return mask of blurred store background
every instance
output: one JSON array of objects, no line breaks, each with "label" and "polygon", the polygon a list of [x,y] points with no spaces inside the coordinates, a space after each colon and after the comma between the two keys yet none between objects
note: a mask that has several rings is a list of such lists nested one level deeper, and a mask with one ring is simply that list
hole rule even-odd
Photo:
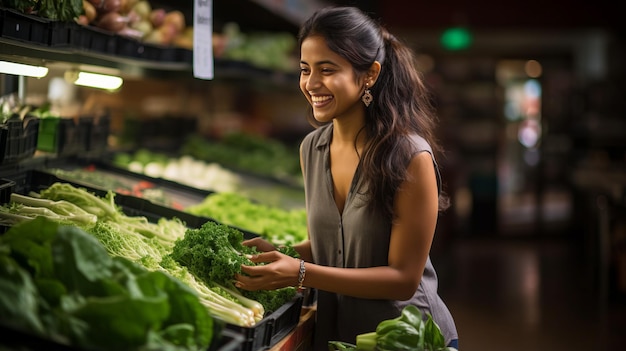
[{"label": "blurred store background", "polygon": [[[328,1],[214,0],[212,48],[216,59],[214,80],[194,79],[188,65],[180,69],[178,62],[152,65],[143,60],[85,55],[87,63],[25,47],[10,40],[1,42],[0,58],[34,59],[45,62],[50,71],[45,78],[25,78],[0,73],[3,97],[16,92],[27,104],[38,106],[49,104],[56,114],[68,116],[103,113],[111,117],[107,150],[174,150],[195,134],[217,139],[231,132],[243,132],[279,140],[296,152],[298,142],[311,128],[304,119],[306,103],[297,86],[297,51],[295,39],[299,22],[316,8],[325,4],[355,5],[371,13],[417,52],[417,63],[433,93],[440,117],[439,136],[448,152],[441,162],[446,191],[452,196],[452,208],[441,216],[432,257],[438,267],[442,295],[457,317],[462,351],[492,351],[618,350],[626,344],[623,332],[626,322],[626,100],[622,89],[626,81],[626,41],[623,17],[616,4],[606,1],[477,1],[446,0],[433,2],[404,0],[366,1]],[[115,90],[101,90],[70,85],[66,72],[71,69],[90,69],[123,77],[123,85]],[[151,8],[182,13],[188,29],[193,22],[193,1],[150,0]],[[158,44],[189,48],[193,41],[193,33],[165,44],[163,37],[150,37]]]}]

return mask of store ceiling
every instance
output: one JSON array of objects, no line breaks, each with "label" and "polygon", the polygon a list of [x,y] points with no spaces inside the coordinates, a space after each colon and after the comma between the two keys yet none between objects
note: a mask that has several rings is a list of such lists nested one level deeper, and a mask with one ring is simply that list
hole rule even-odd
[{"label": "store ceiling", "polygon": [[442,0],[438,1],[406,0],[363,1],[349,0],[333,0],[330,2],[341,5],[355,5],[365,10],[376,12],[389,27],[404,28],[438,28],[456,25],[463,25],[478,28],[492,28],[519,29],[536,28],[563,29],[587,27],[601,27],[615,29],[623,28],[623,12],[617,10],[617,3],[608,0],[578,1],[553,0],[549,1],[541,0],[508,1],[496,0],[469,1],[465,0]]},{"label": "store ceiling", "polygon": [[[548,29],[606,28],[624,33],[623,15],[617,8],[617,3],[607,0],[579,1],[554,0],[550,1],[542,0],[509,1],[495,0],[470,1],[464,0],[441,0],[437,1],[405,0],[318,0],[330,4],[356,6],[371,13],[392,30],[397,29],[439,29],[451,26],[461,25],[479,29],[505,29],[509,30]],[[239,23],[242,30],[260,30],[297,32],[298,25],[276,14],[254,1],[248,0],[213,0],[214,23],[217,31],[224,23],[232,21]],[[192,20],[193,1],[182,7],[179,0],[153,0],[154,5],[183,11],[188,19]]]}]

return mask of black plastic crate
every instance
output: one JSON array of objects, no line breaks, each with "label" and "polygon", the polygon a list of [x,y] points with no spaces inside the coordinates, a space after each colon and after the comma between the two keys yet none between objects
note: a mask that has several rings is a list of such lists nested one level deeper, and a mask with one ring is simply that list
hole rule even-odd
[{"label": "black plastic crate", "polygon": [[25,116],[24,119],[17,117],[10,117],[0,128],[0,163],[7,163],[22,160],[33,156],[36,150],[39,125],[39,118],[32,116]]},{"label": "black plastic crate", "polygon": [[77,130],[75,137],[78,150],[76,151],[87,151],[89,146],[91,133],[94,122],[95,116],[82,116],[78,118],[76,126]]},{"label": "black plastic crate", "polygon": [[298,293],[294,299],[289,303],[282,306],[276,311],[272,315],[268,347],[271,348],[283,339],[292,331],[296,328],[299,322],[303,304],[303,294]]},{"label": "black plastic crate", "polygon": [[116,41],[117,39],[116,46],[116,54],[122,56],[133,58],[140,58],[143,51],[142,45],[137,39],[121,35],[118,35]]},{"label": "black plastic crate", "polygon": [[66,22],[62,21],[50,21],[49,26],[49,45],[53,47],[70,47],[72,43],[72,37],[73,23]]},{"label": "black plastic crate", "polygon": [[85,34],[88,40],[88,49],[95,52],[100,53],[106,54],[115,55],[116,53],[117,40],[119,36],[112,32],[101,29],[96,27],[90,26],[86,26],[82,28],[85,30]]},{"label": "black plastic crate", "polygon": [[185,48],[177,48],[177,61],[180,62],[192,64],[193,62],[193,50]]},{"label": "black plastic crate", "polygon": [[24,14],[18,11],[10,9],[3,9],[2,14],[2,27],[0,27],[0,34],[5,38],[13,39],[23,41],[30,41],[31,18]]},{"label": "black plastic crate", "polygon": [[4,178],[0,178],[0,204],[5,204],[9,202],[10,200],[10,195],[14,192],[16,184],[16,182],[12,180]]},{"label": "black plastic crate", "polygon": [[72,49],[83,50],[89,50],[90,40],[90,31],[87,26],[84,26],[77,23],[68,23],[69,31],[69,45]]},{"label": "black plastic crate", "polygon": [[294,329],[296,328],[300,318],[303,298],[301,294],[297,294],[293,300],[285,304],[275,311],[265,317],[255,325],[251,327],[243,327],[230,324],[226,324],[226,328],[237,332],[243,335],[244,339],[242,351],[258,351],[268,349],[275,345]]},{"label": "black plastic crate", "polygon": [[60,156],[76,155],[86,150],[86,139],[89,135],[89,128],[86,121],[77,121],[72,118],[51,117],[41,118],[37,145],[37,149],[42,151],[54,153]]},{"label": "black plastic crate", "polygon": [[208,351],[243,351],[243,345],[244,339],[242,335],[231,330],[227,329],[222,329],[222,331],[216,335],[214,337],[213,341],[209,347]]},{"label": "black plastic crate", "polygon": [[161,50],[163,49],[155,44],[146,43],[142,43],[139,48],[139,56],[138,58],[150,61],[159,61],[161,56]]},{"label": "black plastic crate", "polygon": [[179,60],[179,53],[178,48],[171,46],[165,46],[161,48],[161,49],[159,57],[159,61],[166,62],[178,62]]},{"label": "black plastic crate", "polygon": [[110,117],[107,113],[107,115],[98,116],[94,118],[89,132],[89,136],[87,139],[87,145],[86,150],[92,152],[101,152],[106,150],[108,146],[108,139],[110,131]]}]

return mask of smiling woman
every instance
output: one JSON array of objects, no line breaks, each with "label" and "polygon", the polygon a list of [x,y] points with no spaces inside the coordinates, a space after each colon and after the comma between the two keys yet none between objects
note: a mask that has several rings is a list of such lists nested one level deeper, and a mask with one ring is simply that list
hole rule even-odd
[{"label": "smiling woman", "polygon": [[458,336],[452,315],[438,294],[438,278],[429,256],[439,212],[448,207],[448,200],[442,188],[442,181],[436,157],[440,150],[434,136],[436,117],[423,82],[414,65],[414,54],[409,48],[362,11],[353,7],[329,7],[317,11],[302,26],[299,33],[300,55],[300,89],[310,105],[308,120],[316,129],[305,137],[300,146],[300,156],[306,196],[308,239],[294,246],[304,262],[280,253],[275,246],[257,237],[243,243],[267,251],[253,257],[252,262],[268,264],[241,267],[244,274],[236,276],[238,286],[247,290],[273,289],[284,286],[302,286],[318,290],[314,350],[329,350],[329,342],[353,342],[358,335],[374,331],[382,321],[399,317],[407,305],[428,316],[441,328],[442,344],[458,348]]}]

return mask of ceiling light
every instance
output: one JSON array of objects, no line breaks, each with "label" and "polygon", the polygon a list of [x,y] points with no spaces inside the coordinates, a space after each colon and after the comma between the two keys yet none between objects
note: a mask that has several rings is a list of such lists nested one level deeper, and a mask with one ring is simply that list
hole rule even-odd
[{"label": "ceiling light", "polygon": [[108,90],[116,90],[123,84],[123,80],[121,77],[109,75],[100,74],[78,71],[65,71],[65,79],[68,81],[77,85],[96,88]]},{"label": "ceiling light", "polygon": [[4,61],[0,61],[0,73],[22,76],[26,76],[40,78],[47,76],[48,71],[47,67],[29,65],[10,62]]}]

